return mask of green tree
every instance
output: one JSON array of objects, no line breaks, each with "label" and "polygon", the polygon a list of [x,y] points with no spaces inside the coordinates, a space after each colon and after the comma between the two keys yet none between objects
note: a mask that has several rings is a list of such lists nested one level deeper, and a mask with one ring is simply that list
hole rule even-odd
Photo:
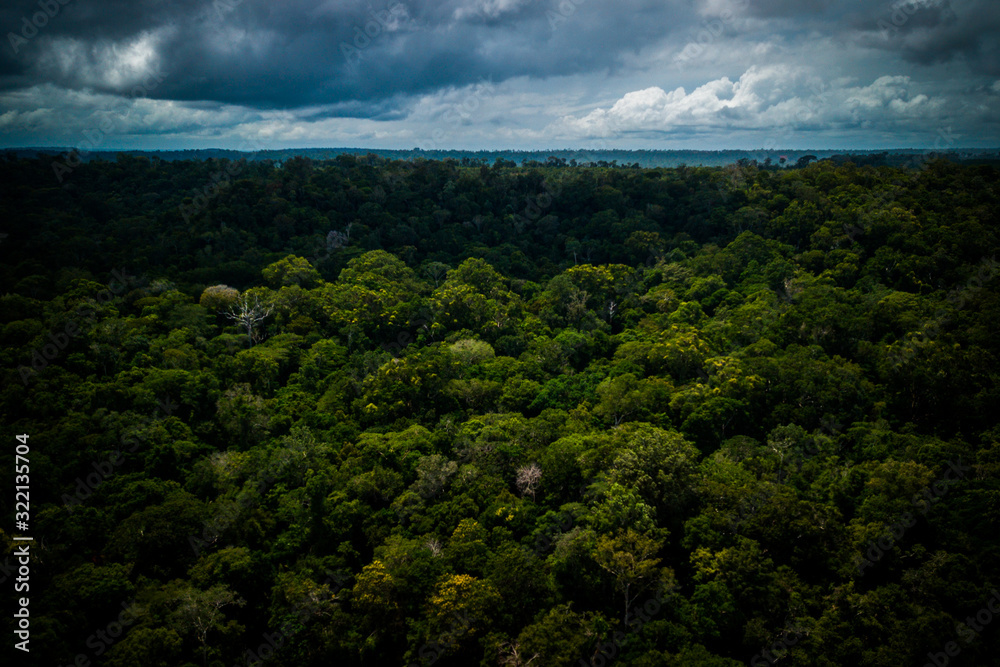
[{"label": "green tree", "polygon": [[262,270],[262,275],[264,279],[272,288],[277,289],[284,286],[297,285],[309,290],[321,281],[320,274],[305,258],[289,255],[281,260],[269,265]]},{"label": "green tree", "polygon": [[178,595],[177,606],[172,615],[173,620],[181,627],[191,631],[201,648],[203,664],[207,665],[209,649],[208,638],[211,632],[230,632],[239,631],[231,623],[227,624],[222,609],[230,605],[243,606],[246,602],[222,585],[216,585],[206,590],[200,590],[192,587],[183,589]]},{"label": "green tree", "polygon": [[616,591],[622,595],[623,603],[623,623],[628,624],[630,617],[629,613],[631,606],[643,592],[672,578],[672,573],[667,569],[658,567],[660,559],[654,556],[663,548],[663,542],[628,528],[615,536],[604,535],[599,537],[594,547],[593,558],[601,568],[613,576]]}]

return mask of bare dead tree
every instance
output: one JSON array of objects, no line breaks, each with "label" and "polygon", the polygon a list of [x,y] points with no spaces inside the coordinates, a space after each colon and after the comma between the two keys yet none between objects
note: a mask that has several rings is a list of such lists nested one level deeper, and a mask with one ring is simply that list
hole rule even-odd
[{"label": "bare dead tree", "polygon": [[505,667],[527,667],[540,657],[538,653],[533,654],[529,659],[525,660],[526,656],[522,651],[520,644],[516,641],[507,641],[501,648],[499,659],[499,664]]},{"label": "bare dead tree", "polygon": [[614,299],[610,299],[607,304],[608,319],[609,323],[613,318],[616,312],[617,312],[618,304]]},{"label": "bare dead tree", "polygon": [[245,329],[251,346],[263,339],[263,333],[261,329],[262,322],[270,315],[272,309],[271,305],[262,303],[257,295],[250,295],[243,293],[225,314],[228,318]]},{"label": "bare dead tree", "polygon": [[516,484],[521,495],[527,494],[531,496],[533,500],[542,476],[542,468],[536,463],[532,463],[521,467],[517,470]]},{"label": "bare dead tree", "polygon": [[328,251],[331,250],[340,248],[347,245],[348,239],[347,235],[337,230],[332,230],[328,232],[326,239],[326,246]]},{"label": "bare dead tree", "polygon": [[335,249],[346,247],[350,242],[350,234],[354,222],[347,224],[343,231],[333,230],[329,231],[326,237],[326,246],[328,252]]},{"label": "bare dead tree", "polygon": [[442,554],[443,550],[441,543],[437,538],[431,538],[424,544],[430,551],[434,557],[438,557]]}]

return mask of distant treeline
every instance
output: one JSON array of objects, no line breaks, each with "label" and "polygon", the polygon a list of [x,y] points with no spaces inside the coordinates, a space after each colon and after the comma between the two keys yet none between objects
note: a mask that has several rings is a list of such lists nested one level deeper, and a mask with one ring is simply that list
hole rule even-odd
[{"label": "distant treeline", "polygon": [[118,154],[156,158],[168,161],[219,159],[271,160],[280,163],[293,157],[307,157],[314,160],[333,159],[340,155],[374,155],[393,160],[454,159],[465,165],[492,164],[497,161],[511,162],[518,165],[542,164],[634,167],[725,166],[742,162],[775,169],[800,167],[812,160],[828,159],[838,163],[850,161],[858,165],[915,167],[931,159],[943,159],[962,164],[1000,164],[1000,149],[908,149],[847,151],[826,149],[697,150],[602,150],[568,149],[533,151],[500,150],[493,151],[345,148],[311,148],[246,151],[222,149],[204,149],[160,151],[126,150],[87,150],[83,148],[18,148],[5,151],[20,157],[63,155],[76,150],[81,161],[101,160],[114,161]]}]

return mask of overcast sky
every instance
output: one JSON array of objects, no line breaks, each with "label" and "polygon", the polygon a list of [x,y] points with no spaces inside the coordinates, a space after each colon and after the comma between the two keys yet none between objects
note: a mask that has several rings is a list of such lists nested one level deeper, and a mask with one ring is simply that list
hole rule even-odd
[{"label": "overcast sky", "polygon": [[0,146],[75,146],[104,149],[350,147],[491,149],[606,148],[777,148],[994,147],[1000,145],[1000,1],[991,0],[499,0],[4,0],[0,9]]}]

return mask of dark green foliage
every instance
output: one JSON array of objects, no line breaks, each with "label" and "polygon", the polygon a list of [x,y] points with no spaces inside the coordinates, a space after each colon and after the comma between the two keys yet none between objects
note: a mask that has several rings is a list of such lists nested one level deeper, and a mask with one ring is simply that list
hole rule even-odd
[{"label": "dark green foliage", "polygon": [[[328,160],[250,161],[210,199],[193,197],[227,161],[164,161],[135,157],[80,165],[56,188],[46,159],[0,160],[0,255],[0,422],[5,423],[4,471],[14,470],[13,434],[31,434],[32,532],[41,543],[32,566],[32,652],[39,664],[158,665],[599,665],[921,665],[956,641],[964,664],[997,665],[999,631],[968,626],[1000,585],[1000,334],[997,169],[932,161],[919,170],[824,160],[781,171],[741,163],[724,168],[636,168],[414,160],[342,155]],[[127,609],[134,611],[111,642],[93,639]],[[5,530],[13,525],[12,493],[3,494]]]}]

